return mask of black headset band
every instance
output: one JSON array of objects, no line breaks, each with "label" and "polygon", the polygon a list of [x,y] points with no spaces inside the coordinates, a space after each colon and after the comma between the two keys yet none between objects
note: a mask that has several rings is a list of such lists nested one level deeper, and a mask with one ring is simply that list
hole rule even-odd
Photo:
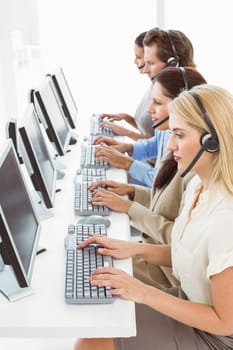
[{"label": "black headset band", "polygon": [[179,57],[176,50],[174,42],[172,38],[171,31],[169,30],[167,31],[166,32],[167,36],[170,43],[170,44],[172,51],[172,52],[174,56],[178,63],[179,61]]},{"label": "black headset band", "polygon": [[181,67],[178,67],[181,73],[183,79],[184,85],[185,90],[188,90],[188,81],[187,74],[185,68],[180,66]]},{"label": "black headset band", "polygon": [[206,123],[208,126],[210,130],[212,137],[216,139],[217,142],[218,140],[217,134],[213,125],[210,119],[204,106],[199,97],[193,90],[189,90],[188,92],[190,93],[195,100],[200,110],[201,111]]}]

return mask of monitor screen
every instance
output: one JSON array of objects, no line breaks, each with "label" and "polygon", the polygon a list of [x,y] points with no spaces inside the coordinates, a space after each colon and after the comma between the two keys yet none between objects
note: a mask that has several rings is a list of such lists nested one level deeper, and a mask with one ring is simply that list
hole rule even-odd
[{"label": "monitor screen", "polygon": [[69,143],[71,135],[70,132],[70,127],[65,116],[57,98],[55,90],[50,76],[46,76],[37,90],[35,90],[35,96],[39,106],[39,108],[37,108],[37,112],[48,134],[50,140],[54,143],[56,148],[59,155],[63,155],[66,153]]},{"label": "monitor screen", "polygon": [[45,204],[47,208],[51,208],[54,206],[56,179],[56,171],[53,164],[50,154],[47,148],[46,142],[42,133],[41,127],[35,112],[33,104],[32,103],[27,106],[26,112],[22,121],[22,126],[18,129],[21,136],[21,153],[23,157],[25,165],[30,175],[34,186],[37,191],[39,191]]},{"label": "monitor screen", "polygon": [[[26,282],[22,276],[25,275],[30,282],[36,252],[40,229],[39,221],[36,214],[23,176],[20,167],[11,139],[8,141],[5,148],[0,157],[0,205],[9,229],[13,241],[17,251],[15,254],[19,256],[20,262],[20,266],[16,264],[12,254],[10,257],[12,266],[14,270],[19,283],[22,287]],[[1,236],[2,240],[1,244],[4,248],[4,237]],[[20,275],[18,271],[21,265],[23,270]],[[9,252],[6,246],[5,249]]]},{"label": "monitor screen", "polygon": [[72,128],[76,128],[76,124],[75,126],[78,111],[77,106],[73,97],[69,86],[63,71],[61,67],[55,73],[51,75],[52,79],[53,82],[60,100],[64,113],[68,120],[70,125]]}]

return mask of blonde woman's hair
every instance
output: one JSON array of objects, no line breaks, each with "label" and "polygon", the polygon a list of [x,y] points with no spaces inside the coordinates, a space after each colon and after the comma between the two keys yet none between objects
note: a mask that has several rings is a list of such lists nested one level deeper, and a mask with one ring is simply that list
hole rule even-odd
[{"label": "blonde woman's hair", "polygon": [[[233,115],[233,95],[225,89],[212,85],[204,84],[191,88],[199,97],[216,131],[219,142],[219,150],[215,154],[215,160],[213,165],[213,169],[210,181],[210,185],[220,181],[222,182],[229,193],[233,194]],[[202,134],[210,132],[209,128],[196,101],[188,91],[184,91],[176,98],[172,101],[169,107],[169,111],[179,115],[187,124],[196,129]]]}]

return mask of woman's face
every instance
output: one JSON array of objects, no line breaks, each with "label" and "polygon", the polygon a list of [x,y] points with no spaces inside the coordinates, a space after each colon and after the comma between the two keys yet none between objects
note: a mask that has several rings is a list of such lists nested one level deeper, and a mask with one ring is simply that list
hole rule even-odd
[{"label": "woman's face", "polygon": [[[184,171],[192,161],[200,149],[201,147],[200,141],[201,135],[199,131],[193,128],[189,125],[180,117],[173,113],[169,113],[169,125],[171,132],[170,140],[167,146],[168,150],[172,151],[174,158],[177,162],[179,171]],[[192,169],[201,176],[205,175],[211,172],[213,161],[213,153],[208,152],[204,152],[199,159],[194,165]]]},{"label": "woman's face", "polygon": [[[152,100],[150,105],[148,111],[152,116],[152,120],[154,124],[156,124],[168,116],[168,110],[167,106],[169,102],[171,102],[172,99],[164,95],[160,83],[156,82],[155,82],[152,89],[152,95],[151,93]],[[163,123],[156,129],[160,130],[165,130],[169,128],[169,125],[168,120]]]},{"label": "woman's face", "polygon": [[144,48],[139,46],[136,43],[134,46],[135,57],[134,62],[137,67],[138,68],[140,73],[142,74],[143,73],[144,61]]}]

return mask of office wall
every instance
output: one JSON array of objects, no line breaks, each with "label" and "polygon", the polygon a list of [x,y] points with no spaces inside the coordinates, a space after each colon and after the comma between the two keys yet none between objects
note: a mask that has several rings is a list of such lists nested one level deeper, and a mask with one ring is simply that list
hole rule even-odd
[{"label": "office wall", "polygon": [[28,89],[37,86],[44,75],[58,66],[62,66],[70,84],[79,109],[79,117],[83,120],[87,119],[92,112],[117,112],[124,111],[133,114],[138,101],[148,85],[148,77],[138,74],[137,70],[133,63],[134,56],[133,49],[134,38],[141,32],[157,25],[166,29],[171,28],[179,29],[185,32],[193,42],[197,66],[209,82],[224,86],[232,91],[231,79],[232,75],[231,60],[233,49],[231,42],[232,23],[231,19],[230,0],[197,0],[193,2],[185,0],[144,0],[120,0],[116,1],[110,0],[0,0],[0,40],[1,44],[0,57],[0,138],[5,134],[5,122],[9,117],[22,115],[26,102]]},{"label": "office wall", "polygon": [[5,124],[8,119],[12,117],[17,117],[18,114],[22,112],[23,101],[26,97],[26,83],[27,77],[25,68],[29,66],[28,60],[30,55],[27,49],[31,44],[33,46],[38,45],[39,36],[38,35],[38,29],[36,5],[36,0],[0,0],[0,41],[1,45],[0,54],[0,129],[0,138],[1,140],[5,138]]},{"label": "office wall", "polygon": [[193,1],[181,0],[163,0],[164,24],[165,28],[175,28],[184,31],[192,41],[195,53],[195,61],[200,72],[205,76],[209,83],[216,84],[226,88],[233,92],[232,78],[233,76],[232,60],[233,54],[232,35],[233,27],[231,6],[233,1],[227,0],[197,0]]},{"label": "office wall", "polygon": [[149,83],[148,77],[139,74],[134,64],[134,40],[139,33],[152,27],[156,26],[156,0],[146,0],[142,2],[138,0],[120,0],[116,1],[102,0],[69,0],[63,1],[51,0],[46,2],[38,0],[41,54],[44,68],[48,72],[58,65],[62,66],[74,92],[79,110],[81,119],[89,118],[92,112],[123,112],[134,113],[137,104]]}]

